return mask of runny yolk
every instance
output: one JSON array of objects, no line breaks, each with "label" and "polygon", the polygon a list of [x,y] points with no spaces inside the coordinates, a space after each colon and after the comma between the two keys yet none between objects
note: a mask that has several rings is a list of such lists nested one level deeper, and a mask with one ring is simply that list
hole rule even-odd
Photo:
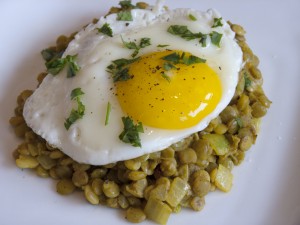
[{"label": "runny yolk", "polygon": [[[222,91],[220,79],[214,70],[213,70],[205,63],[197,63],[190,65],[182,63],[175,64],[175,67],[167,71],[164,67],[165,60],[161,58],[175,52],[180,54],[184,53],[180,51],[164,51],[151,53],[143,56],[140,59],[129,65],[128,72],[133,78],[126,81],[120,81],[115,83],[118,100],[124,112],[129,116],[145,125],[157,128],[168,129],[180,129],[192,127],[197,124],[205,117],[213,111],[216,107],[221,98]],[[185,53],[186,57],[191,54]]]}]

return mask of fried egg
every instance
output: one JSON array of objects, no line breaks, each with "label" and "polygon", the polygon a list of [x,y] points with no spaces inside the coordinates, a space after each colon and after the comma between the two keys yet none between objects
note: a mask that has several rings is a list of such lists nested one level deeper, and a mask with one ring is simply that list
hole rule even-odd
[{"label": "fried egg", "polygon": [[[189,9],[166,10],[160,2],[150,9],[131,9],[132,21],[120,21],[117,14],[113,14],[100,18],[96,24],[91,24],[81,30],[69,44],[62,57],[75,56],[80,69],[75,77],[67,77],[67,67],[56,75],[48,74],[30,98],[26,101],[23,114],[28,125],[51,145],[58,148],[78,162],[96,165],[103,165],[140,156],[144,154],[159,151],[171,145],[196,132],[203,130],[229,103],[234,94],[238,79],[238,74],[242,65],[242,52],[234,38],[235,34],[230,27],[217,11],[212,9],[205,12]],[[139,134],[141,142],[141,147],[135,147],[120,140],[119,136],[123,129],[122,117],[131,117],[135,124],[139,123],[143,124],[144,132]],[[79,87],[83,93],[79,98],[85,108],[84,115],[66,129],[65,122],[73,109],[77,107],[77,102],[71,99],[71,91]],[[115,81],[109,68],[117,59],[126,59],[130,62],[126,69],[130,78],[123,81]],[[201,42],[198,38],[190,39],[168,32],[169,27],[176,26],[185,26],[194,34],[207,34],[206,43]],[[145,38],[149,41],[148,45],[139,48],[133,58],[134,50],[125,44],[134,42],[137,46]],[[211,34],[216,32],[222,35],[220,42],[216,46],[213,42]],[[112,37],[98,30],[106,24],[112,29]],[[179,56],[179,62],[174,63],[169,56]],[[109,121],[106,121],[108,104],[111,106]],[[215,19],[219,19],[222,25],[214,26]],[[194,59],[201,61],[190,63],[188,59]]]}]

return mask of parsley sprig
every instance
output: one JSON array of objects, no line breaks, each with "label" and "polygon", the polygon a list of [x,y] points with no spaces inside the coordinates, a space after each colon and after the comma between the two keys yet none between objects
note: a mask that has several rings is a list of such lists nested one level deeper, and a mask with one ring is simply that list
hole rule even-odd
[{"label": "parsley sprig", "polygon": [[77,73],[80,69],[80,67],[76,62],[77,55],[72,55],[74,56],[68,55],[64,58],[54,58],[51,60],[45,63],[47,70],[47,72],[53,75],[57,75],[66,65],[67,67],[67,76],[68,78],[76,76]]},{"label": "parsley sprig", "polygon": [[125,143],[130,143],[132,146],[137,147],[141,147],[141,141],[139,135],[139,133],[143,133],[144,131],[142,123],[140,121],[139,123],[135,125],[130,117],[122,117],[122,121],[124,126],[124,130],[122,132],[119,136],[119,139]]},{"label": "parsley sprig", "polygon": [[212,38],[211,39],[212,44],[216,45],[216,46],[220,47],[220,43],[222,36],[223,35],[215,31],[211,32],[210,34],[204,34],[200,32],[196,33],[193,33],[193,32],[189,30],[187,26],[177,25],[171,25],[168,29],[167,31],[172,34],[175,35],[179,36],[184,39],[186,40],[190,40],[199,39],[199,43],[203,46],[201,47],[206,47],[207,43],[207,39],[208,35]]},{"label": "parsley sprig", "polygon": [[71,100],[76,100],[77,102],[77,109],[72,109],[70,114],[68,118],[65,121],[64,125],[67,130],[69,130],[70,126],[74,123],[79,119],[81,119],[84,115],[85,111],[85,107],[81,101],[80,96],[81,96],[85,93],[80,89],[82,88],[76,88],[72,90],[71,95]]},{"label": "parsley sprig", "polygon": [[121,35],[121,38],[124,46],[129,49],[133,49],[134,51],[131,56],[134,58],[137,54],[138,55],[140,49],[144,48],[151,45],[151,39],[149,38],[141,38],[140,43],[138,44],[134,42],[128,42],[124,41],[124,40]]},{"label": "parsley sprig", "polygon": [[123,81],[125,81],[133,78],[133,76],[128,73],[129,71],[129,70],[128,66],[139,59],[139,57],[131,59],[127,59],[123,58],[112,61],[112,65],[111,63],[107,68],[107,72],[111,73],[114,82]]},{"label": "parsley sprig", "polygon": [[102,33],[110,37],[114,36],[113,35],[113,32],[109,24],[108,23],[104,23],[102,27],[101,28],[97,28],[98,32],[101,33]]}]

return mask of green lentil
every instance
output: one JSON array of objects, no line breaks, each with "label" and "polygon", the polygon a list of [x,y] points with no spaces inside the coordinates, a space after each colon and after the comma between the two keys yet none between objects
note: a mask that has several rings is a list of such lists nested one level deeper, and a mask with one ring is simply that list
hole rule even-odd
[{"label": "green lentil", "polygon": [[16,159],[16,164],[19,168],[23,169],[28,168],[34,168],[38,166],[39,164],[40,163],[36,160],[37,159],[31,156],[21,155],[20,155],[18,159]]},{"label": "green lentil", "polygon": [[93,190],[90,185],[86,185],[85,187],[84,185],[84,193],[85,197],[91,204],[95,205],[99,204],[99,200],[100,201],[98,196]]},{"label": "green lentil", "polygon": [[75,188],[76,188],[72,181],[68,179],[63,179],[59,181],[58,180],[56,188],[58,193],[62,195],[67,195],[72,193],[73,191],[74,193]]},{"label": "green lentil", "polygon": [[87,184],[89,179],[88,176],[88,174],[84,171],[80,170],[73,172],[72,180],[75,186],[77,187],[81,187]]},{"label": "green lentil", "polygon": [[129,171],[128,177],[129,179],[135,181],[145,178],[147,175],[145,172],[141,171],[131,171],[130,173]]},{"label": "green lentil", "polygon": [[145,220],[146,218],[146,216],[143,210],[139,208],[129,207],[126,211],[126,219],[131,222],[134,223],[139,223]]},{"label": "green lentil", "polygon": [[37,175],[41,177],[45,178],[49,177],[49,172],[41,166],[40,165],[36,167],[35,170]]},{"label": "green lentil", "polygon": [[192,198],[190,202],[190,205],[193,210],[197,211],[201,211],[204,207],[205,203],[205,199],[202,197],[201,197],[196,196]]},{"label": "green lentil", "polygon": [[102,180],[99,178],[95,178],[92,182],[91,186],[94,193],[98,195],[101,195],[103,192],[102,188],[103,186],[103,182],[104,184],[103,180]]},{"label": "green lentil", "polygon": [[106,180],[103,184],[102,189],[104,194],[109,198],[114,198],[118,196],[120,192],[119,186],[114,182],[112,181]]},{"label": "green lentil", "polygon": [[185,164],[195,163],[197,160],[197,156],[195,151],[191,148],[187,148],[187,149],[180,151],[177,153],[179,158],[180,163]]}]

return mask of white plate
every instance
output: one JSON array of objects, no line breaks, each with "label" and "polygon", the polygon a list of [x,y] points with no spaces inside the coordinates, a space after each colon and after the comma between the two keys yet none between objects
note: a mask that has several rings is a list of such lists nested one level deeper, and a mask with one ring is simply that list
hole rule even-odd
[{"label": "white plate", "polygon": [[[295,225],[300,224],[300,148],[300,118],[300,97],[300,34],[299,17],[300,0],[270,0],[266,1],[254,0],[235,1],[231,0],[204,0],[200,1],[190,0],[169,0],[169,8],[184,7],[191,7],[205,10],[212,7],[218,9],[224,18],[243,25],[247,31],[247,40],[252,49],[261,59],[261,67],[265,80],[264,87],[267,94],[273,102],[271,109],[263,121],[261,133],[256,144],[247,154],[245,162],[234,170],[234,186],[231,192],[227,194],[216,192],[208,195],[203,212],[194,212],[185,209],[180,214],[171,216],[168,223],[174,225],[181,224],[230,225]],[[55,0],[26,0],[22,1],[12,0],[1,0],[0,5],[0,48],[1,52],[0,67],[0,101],[1,105],[0,130],[0,184],[0,225],[14,224],[33,225],[43,224],[47,225],[72,224],[127,224],[121,211],[88,204],[80,193],[65,197],[55,193],[55,181],[39,178],[31,172],[19,170],[14,163],[12,152],[20,141],[14,135],[8,121],[13,112],[16,97],[21,90],[36,87],[35,76],[45,68],[39,52],[45,47],[51,45],[59,34],[67,34],[79,29],[94,18],[104,15],[111,5],[117,5],[118,1],[92,0],[85,1],[79,0],[67,1]],[[142,224],[154,224],[148,221]]]}]

